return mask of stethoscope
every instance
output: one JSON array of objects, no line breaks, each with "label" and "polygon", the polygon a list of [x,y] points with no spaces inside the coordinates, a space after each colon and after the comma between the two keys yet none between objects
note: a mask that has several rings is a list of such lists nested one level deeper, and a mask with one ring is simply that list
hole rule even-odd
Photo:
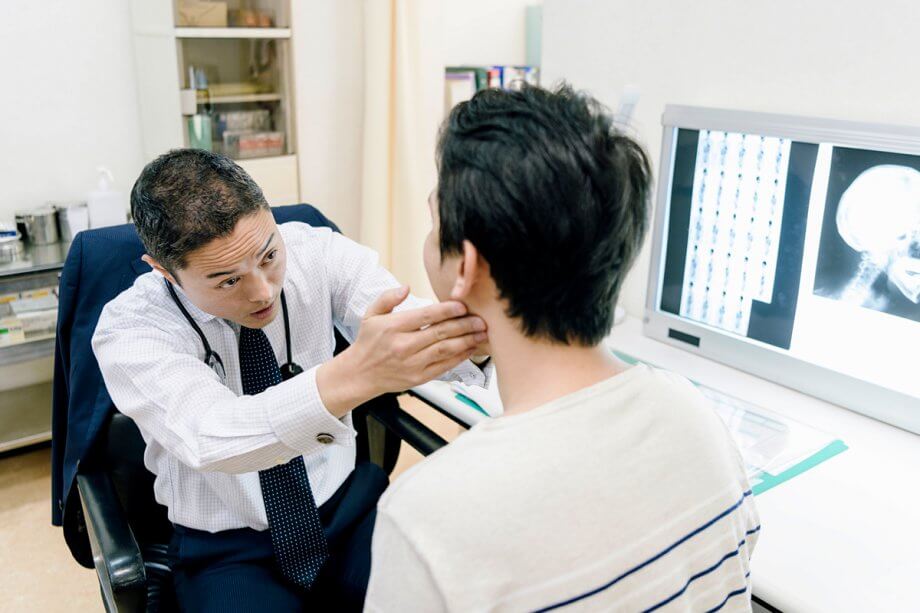
[{"label": "stethoscope", "polygon": [[[226,381],[226,370],[219,354],[213,350],[203,332],[191,316],[180,300],[173,286],[169,281],[164,279],[167,287],[173,300],[187,321],[195,331],[201,340],[205,350],[204,362],[220,377],[221,381]],[[303,372],[302,368],[292,360],[291,338],[288,312],[285,295],[282,288],[281,295],[281,301],[285,334],[285,338],[287,362],[280,367],[282,380],[286,381]]]}]

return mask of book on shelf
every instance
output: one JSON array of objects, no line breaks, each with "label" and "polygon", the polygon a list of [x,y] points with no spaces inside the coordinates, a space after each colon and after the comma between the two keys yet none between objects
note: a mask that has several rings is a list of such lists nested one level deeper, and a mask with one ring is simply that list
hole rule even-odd
[{"label": "book on shelf", "polygon": [[445,76],[445,113],[459,103],[470,99],[477,91],[477,86],[476,73],[473,71],[448,71]]},{"label": "book on shelf", "polygon": [[534,85],[539,85],[539,68],[532,66],[522,66],[510,65],[504,66],[497,65],[493,66],[454,66],[446,68],[446,76],[453,75],[474,75],[476,91],[490,87],[512,89],[518,88],[523,83]]},{"label": "book on shelf", "polygon": [[525,83],[533,85],[539,85],[539,68],[532,66],[452,66],[445,69],[445,114],[458,103],[471,99],[476,92],[487,88],[518,89]]},{"label": "book on shelf", "polygon": [[483,67],[469,66],[459,66],[455,67],[446,67],[446,77],[452,74],[471,74],[474,76],[475,86],[475,91],[486,88],[488,85],[488,81],[487,68]]}]

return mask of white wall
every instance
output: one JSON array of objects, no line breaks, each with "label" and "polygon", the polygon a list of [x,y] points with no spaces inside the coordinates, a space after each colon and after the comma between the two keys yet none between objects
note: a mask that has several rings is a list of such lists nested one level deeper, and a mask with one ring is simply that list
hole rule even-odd
[{"label": "white wall", "polygon": [[[5,70],[0,95],[0,220],[13,220],[14,210],[38,206],[47,201],[83,198],[95,183],[95,166],[106,165],[114,172],[118,188],[126,195],[147,159],[143,147],[131,30],[130,3],[120,0],[15,0],[5,3],[0,26],[0,57]],[[295,0],[292,21],[295,42],[293,55],[299,115],[307,118],[298,125],[301,198],[322,208],[348,235],[358,237],[360,213],[360,173],[362,154],[363,84],[363,0]],[[525,62],[525,8],[538,0],[443,0],[443,51],[446,64],[519,64]]]},{"label": "white wall", "polygon": [[127,194],[143,164],[128,10],[125,0],[97,0],[76,2],[65,0],[15,0],[4,2],[0,22],[0,63],[4,72],[0,84],[0,221],[12,221],[16,210],[35,207],[51,200],[80,199],[95,186],[97,164],[111,168],[127,205]]},{"label": "white wall", "polygon": [[345,234],[355,239],[359,238],[363,139],[364,87],[363,0],[293,0],[292,7],[293,63],[298,123],[297,130],[301,199],[319,208],[342,229]]},{"label": "white wall", "polygon": [[[0,98],[0,220],[12,221],[16,209],[35,207],[52,200],[81,199],[95,185],[95,167],[101,164],[110,167],[125,198],[149,155],[144,154],[135,71],[145,67],[135,65],[131,34],[130,3],[120,0],[16,0],[5,4],[0,26],[0,57],[5,71]],[[360,193],[361,127],[363,100],[362,0],[295,0],[294,14],[296,101],[307,120],[298,126],[302,199],[318,205],[351,236],[358,236]],[[161,151],[169,146],[151,143],[152,150]],[[171,147],[176,135],[164,135]]]},{"label": "white wall", "polygon": [[[691,3],[570,0],[545,0],[543,22],[543,83],[566,77],[577,88],[588,89],[614,109],[618,95],[627,84],[636,84],[642,90],[634,124],[657,166],[661,139],[660,116],[666,103],[685,104],[913,125],[920,124],[920,65],[916,43],[917,5],[907,0],[882,0],[875,2],[848,0],[741,2],[734,0],[700,0]],[[643,314],[648,266],[647,246],[623,288],[622,303],[633,315]]]},{"label": "white wall", "polygon": [[446,65],[498,65],[513,64],[522,65],[526,63],[525,8],[530,5],[542,4],[540,0],[442,0],[443,22],[444,60]]}]

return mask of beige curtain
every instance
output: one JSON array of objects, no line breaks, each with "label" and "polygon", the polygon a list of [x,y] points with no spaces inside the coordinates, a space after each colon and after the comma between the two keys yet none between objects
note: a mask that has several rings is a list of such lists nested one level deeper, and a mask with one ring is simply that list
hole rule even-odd
[{"label": "beige curtain", "polygon": [[434,152],[438,128],[443,115],[444,69],[441,53],[441,2],[437,0],[365,0],[365,95],[364,140],[361,227],[361,242],[379,252],[382,264],[388,267],[401,282],[409,284],[416,295],[432,296],[422,261],[422,246],[430,225],[426,198],[437,182]]}]

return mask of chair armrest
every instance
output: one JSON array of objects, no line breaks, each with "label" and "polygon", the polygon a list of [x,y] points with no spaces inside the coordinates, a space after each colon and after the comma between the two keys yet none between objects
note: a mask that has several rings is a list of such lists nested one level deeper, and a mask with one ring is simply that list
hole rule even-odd
[{"label": "chair armrest", "polygon": [[146,606],[146,574],[143,560],[137,543],[126,518],[110,477],[106,472],[92,472],[77,475],[77,483],[94,561],[107,612],[145,611]]},{"label": "chair armrest", "polygon": [[394,434],[425,456],[429,455],[447,444],[447,441],[436,434],[415,418],[397,406],[374,406],[369,408],[368,419],[373,418]]}]

